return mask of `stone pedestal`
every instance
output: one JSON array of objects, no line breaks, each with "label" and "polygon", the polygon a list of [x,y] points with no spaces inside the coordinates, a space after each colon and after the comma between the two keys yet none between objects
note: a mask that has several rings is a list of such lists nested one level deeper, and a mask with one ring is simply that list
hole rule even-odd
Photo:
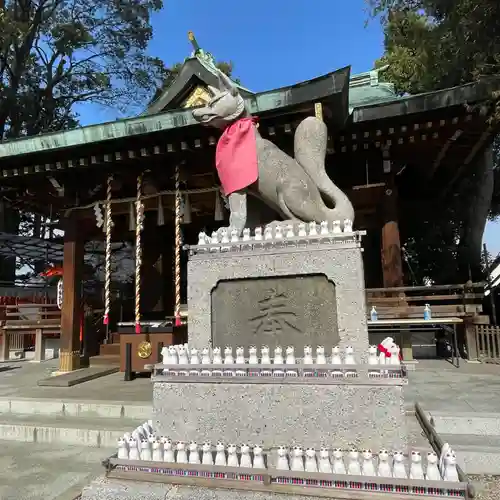
[{"label": "stone pedestal", "polygon": [[195,377],[176,381],[175,377],[159,376],[154,378],[153,407],[154,425],[159,435],[167,435],[175,441],[215,442],[222,440],[227,443],[263,443],[266,448],[296,445],[319,448],[323,446],[347,449],[354,446],[358,449],[405,449],[407,440],[403,394],[403,379],[371,380],[365,375],[356,380],[312,379],[268,379],[263,381],[261,376],[241,383],[237,377],[221,379],[213,382],[197,382]]},{"label": "stone pedestal", "polygon": [[247,247],[242,243],[224,250],[219,248],[202,251],[197,246],[188,264],[189,345],[201,349],[210,343],[214,346],[233,346],[268,345],[272,350],[275,345],[293,345],[300,356],[304,345],[324,345],[329,353],[333,345],[353,346],[355,351],[365,353],[368,346],[363,264],[358,232],[309,241],[275,242]]}]

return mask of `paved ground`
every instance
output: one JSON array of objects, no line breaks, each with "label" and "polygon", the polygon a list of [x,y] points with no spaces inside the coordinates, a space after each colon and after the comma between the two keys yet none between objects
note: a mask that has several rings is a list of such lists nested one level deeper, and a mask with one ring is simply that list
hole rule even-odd
[{"label": "paved ground", "polygon": [[[429,360],[418,363],[414,371],[410,371],[410,382],[404,393],[407,403],[419,402],[427,409],[436,411],[479,412],[500,413],[500,366],[496,365],[470,364],[462,362],[460,368],[454,368],[449,362],[438,360]],[[0,365],[0,397],[31,398],[41,399],[46,398],[66,400],[101,401],[144,404],[151,405],[152,385],[148,378],[139,378],[130,382],[123,382],[123,374],[117,373],[68,388],[38,387],[36,381],[47,376],[58,366],[57,361],[50,361],[42,364],[26,362],[11,362]]]},{"label": "paved ground", "polygon": [[0,500],[71,500],[90,482],[102,472],[101,460],[112,454],[112,450],[54,445],[28,445],[16,442],[1,442],[0,467]]},{"label": "paved ground", "polygon": [[[12,442],[2,442],[0,456],[0,500],[33,500],[44,499],[71,500],[67,497],[57,497],[65,490],[76,484],[85,484],[102,472],[100,460],[110,454],[109,450],[51,445],[29,445]],[[410,385],[404,390],[408,405],[418,401],[428,410],[454,412],[500,413],[500,366],[463,363],[459,370],[445,361],[423,361],[416,365],[416,370],[410,373]],[[0,398],[32,398],[39,400],[46,398],[72,402],[81,401],[107,403],[119,402],[123,404],[151,405],[152,387],[149,379],[137,379],[131,382],[123,382],[123,374],[117,373],[70,388],[37,387],[36,382],[57,368],[57,361],[51,361],[41,364],[22,362],[11,362],[0,365]],[[481,482],[488,488],[480,498],[484,500],[500,500],[499,481],[493,477]],[[411,441],[416,446],[420,446],[422,441],[418,427],[411,426]]]}]

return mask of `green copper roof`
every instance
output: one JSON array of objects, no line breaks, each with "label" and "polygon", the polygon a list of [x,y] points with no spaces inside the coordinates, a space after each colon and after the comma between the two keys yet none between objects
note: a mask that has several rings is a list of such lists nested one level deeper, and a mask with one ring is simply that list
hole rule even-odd
[{"label": "green copper roof", "polygon": [[379,73],[385,70],[387,66],[352,76],[350,81],[349,100],[349,105],[352,112],[356,108],[362,106],[375,104],[393,100],[398,98],[395,92],[393,84],[379,81]]},{"label": "green copper roof", "polygon": [[[350,80],[349,99],[349,106],[353,122],[359,122],[387,118],[487,100],[492,98],[500,89],[500,78],[492,78],[450,89],[412,96],[398,97],[390,84],[378,82],[378,71],[353,76]],[[4,158],[41,152],[76,147],[88,144],[158,132],[197,124],[193,118],[190,109],[182,109],[106,123],[77,128],[72,130],[57,132],[0,143],[0,158]],[[347,68],[313,80],[292,86],[248,96],[245,100],[249,110],[255,115],[304,103],[327,98],[336,92],[340,92],[341,82],[349,72]],[[314,92],[306,91],[308,86],[315,89]]]},{"label": "green copper roof", "polygon": [[[81,146],[87,144],[163,131],[198,124],[193,118],[191,109],[181,109],[105,123],[82,127],[66,131],[44,134],[0,143],[0,158]],[[350,68],[345,68],[312,80],[295,85],[246,97],[246,105],[252,114],[259,114],[311,101],[311,92],[303,90],[308,86],[312,89],[313,99],[324,99],[342,91],[349,76]]]}]

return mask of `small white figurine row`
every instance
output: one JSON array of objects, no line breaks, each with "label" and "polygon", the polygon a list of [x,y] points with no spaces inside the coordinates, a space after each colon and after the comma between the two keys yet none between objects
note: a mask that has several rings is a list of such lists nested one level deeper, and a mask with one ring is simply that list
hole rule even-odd
[{"label": "small white figurine row", "polygon": [[334,448],[331,457],[328,448],[321,448],[318,456],[316,450],[308,447],[305,451],[300,447],[296,446],[289,451],[286,447],[278,447],[277,454],[276,469],[283,470],[358,475],[386,477],[435,480],[459,481],[456,463],[456,454],[450,449],[441,454],[441,459],[438,465],[438,456],[433,452],[427,453],[427,465],[424,473],[421,453],[417,451],[411,451],[410,458],[409,472],[406,465],[404,453],[400,451],[395,451],[392,456],[392,461],[388,450],[380,450],[376,460],[371,450],[364,450],[360,453],[357,449],[350,450],[345,458],[343,450]]},{"label": "small white figurine row", "polygon": [[239,236],[238,230],[234,229],[229,230],[225,228],[221,230],[221,236],[216,232],[212,232],[211,238],[204,232],[199,233],[198,246],[225,244],[245,242],[254,242],[289,239],[300,237],[305,237],[312,238],[328,236],[334,234],[353,233],[352,220],[346,219],[343,222],[343,228],[340,220],[333,221],[331,229],[327,221],[322,221],[319,225],[315,222],[305,223],[299,223],[297,227],[297,234],[295,234],[294,226],[291,223],[285,226],[277,225],[264,227],[264,232],[261,227],[256,227],[254,231],[254,237],[251,236],[251,230],[248,228],[243,229],[242,237]]},{"label": "small white figurine row", "polygon": [[175,444],[169,439],[163,437],[159,439],[154,436],[149,436],[138,441],[132,437],[128,439],[119,437],[118,446],[118,459],[153,461],[183,464],[197,464],[236,467],[251,467],[261,469],[265,469],[263,450],[260,446],[253,446],[252,453],[249,445],[241,445],[238,457],[238,446],[230,444],[227,447],[219,441],[214,448],[211,443],[206,442],[200,447],[194,442],[187,443],[180,441]]},{"label": "small white figurine row", "polygon": [[223,355],[220,347],[210,348],[206,347],[201,350],[201,354],[197,348],[188,349],[185,345],[163,347],[161,352],[163,364],[174,365],[185,365],[189,364],[198,365],[246,364],[255,365],[285,364],[290,365],[300,364],[309,365],[316,364],[320,365],[325,364],[346,364],[351,365],[356,363],[353,346],[346,346],[342,353],[339,346],[333,346],[331,356],[326,357],[324,346],[316,346],[316,354],[314,358],[312,346],[304,346],[304,353],[303,358],[296,358],[294,346],[287,346],[284,354],[281,346],[275,347],[273,358],[271,358],[269,346],[262,346],[260,350],[260,359],[257,353],[257,347],[253,346],[249,347],[249,355],[246,359],[244,347],[236,347],[236,356],[233,356],[233,347],[225,346]]},{"label": "small white figurine row", "polygon": [[[290,450],[282,446],[277,449],[275,466],[277,470],[288,470],[300,472],[314,472],[357,475],[401,478],[455,481],[459,480],[456,465],[456,457],[451,449],[444,453],[439,464],[437,455],[433,452],[427,453],[427,466],[424,473],[421,454],[417,451],[411,451],[409,473],[406,466],[404,453],[395,451],[391,460],[388,450],[381,450],[376,458],[370,450],[359,451],[355,449],[350,450],[344,459],[344,451],[338,448],[333,450],[332,455],[327,448],[320,448],[319,455],[313,447],[305,450],[298,445]],[[124,460],[137,460],[184,464],[196,464],[266,469],[262,446],[255,445],[252,450],[248,444],[242,444],[239,448],[234,444],[224,445],[220,440],[214,448],[210,442],[206,442],[200,447],[194,440],[187,444],[181,440],[175,444],[170,439],[163,437],[158,439],[153,433],[139,439],[131,435],[119,438],[117,458]]]}]

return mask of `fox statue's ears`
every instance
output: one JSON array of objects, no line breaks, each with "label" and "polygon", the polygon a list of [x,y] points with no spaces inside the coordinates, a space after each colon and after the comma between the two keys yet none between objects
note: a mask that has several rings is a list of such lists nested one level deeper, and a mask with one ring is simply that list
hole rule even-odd
[{"label": "fox statue's ears", "polygon": [[230,78],[225,74],[221,71],[219,69],[218,73],[219,73],[218,77],[219,81],[219,87],[221,91],[229,91],[231,95],[235,96],[239,94],[238,90],[234,85]]},{"label": "fox statue's ears", "polygon": [[218,96],[223,92],[228,92],[232,95],[235,96],[239,95],[238,89],[234,85],[232,81],[223,73],[219,69],[218,80],[219,84],[218,85],[219,88],[213,87],[215,86],[208,85],[208,89],[214,98]]},{"label": "fox statue's ears", "polygon": [[215,87],[208,85],[208,89],[209,91],[212,95],[212,97],[216,97],[220,94],[220,90]]}]

